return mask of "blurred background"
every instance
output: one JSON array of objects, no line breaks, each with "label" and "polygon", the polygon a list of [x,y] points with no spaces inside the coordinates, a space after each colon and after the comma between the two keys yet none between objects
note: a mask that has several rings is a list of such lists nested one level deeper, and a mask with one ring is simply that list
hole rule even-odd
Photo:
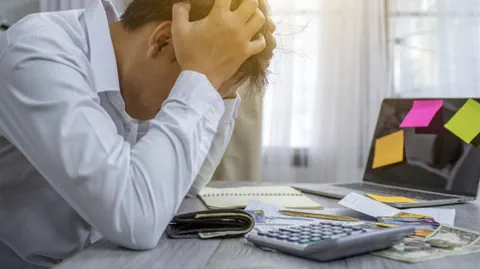
[{"label": "blurred background", "polygon": [[[478,77],[480,69],[480,0],[270,0],[271,14],[278,27],[277,36],[279,47],[276,52],[271,67],[270,83],[263,96],[245,97],[254,99],[250,105],[243,108],[239,126],[248,126],[237,139],[242,139],[241,143],[251,144],[253,149],[238,155],[237,169],[250,172],[217,175],[220,179],[237,180],[261,180],[281,182],[341,182],[361,180],[381,100],[386,97],[479,97]],[[93,0],[0,0],[0,24],[9,26],[30,13],[86,7]],[[121,14],[129,1],[116,0],[112,2]],[[241,121],[251,119],[258,123],[253,125],[242,125]]]}]

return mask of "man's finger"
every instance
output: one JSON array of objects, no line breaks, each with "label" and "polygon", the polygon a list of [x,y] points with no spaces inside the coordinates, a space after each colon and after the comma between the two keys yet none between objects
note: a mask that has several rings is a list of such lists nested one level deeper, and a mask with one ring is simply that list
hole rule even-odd
[{"label": "man's finger", "polygon": [[273,21],[269,16],[267,19],[267,23],[266,21],[268,31],[274,33],[276,30],[276,26]]},{"label": "man's finger", "polygon": [[238,15],[239,19],[243,21],[243,22],[247,22],[255,13],[258,8],[258,0],[244,0],[235,12]]},{"label": "man's finger", "polygon": [[232,0],[215,0],[214,5],[214,7],[222,10],[226,10],[230,11],[231,6],[232,2]]},{"label": "man's finger", "polygon": [[261,10],[257,9],[255,13],[250,19],[247,23],[245,27],[245,30],[249,37],[253,37],[255,35],[262,29],[265,24],[266,20],[265,16]]},{"label": "man's finger", "polygon": [[268,44],[268,46],[272,48],[272,50],[276,49],[278,44],[277,45],[277,41],[273,34],[267,34],[266,36],[266,40]]},{"label": "man's finger", "polygon": [[256,39],[250,42],[248,48],[248,54],[251,56],[261,53],[266,47],[266,41],[264,36],[262,35],[258,35],[260,36]]},{"label": "man's finger", "polygon": [[190,14],[191,4],[189,3],[176,3],[173,7],[172,20],[172,24],[173,28],[183,28],[190,23]]}]

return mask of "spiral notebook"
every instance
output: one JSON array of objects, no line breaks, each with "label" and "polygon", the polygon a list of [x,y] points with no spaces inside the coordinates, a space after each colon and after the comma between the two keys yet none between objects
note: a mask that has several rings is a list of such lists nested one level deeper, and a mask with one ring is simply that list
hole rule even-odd
[{"label": "spiral notebook", "polygon": [[209,209],[230,208],[245,208],[247,204],[250,200],[255,200],[270,204],[275,204],[286,208],[303,209],[324,209],[321,205],[309,198],[299,191],[287,186],[282,186],[278,187],[250,187],[228,188],[221,188],[223,189],[205,187],[199,194],[199,196]]}]

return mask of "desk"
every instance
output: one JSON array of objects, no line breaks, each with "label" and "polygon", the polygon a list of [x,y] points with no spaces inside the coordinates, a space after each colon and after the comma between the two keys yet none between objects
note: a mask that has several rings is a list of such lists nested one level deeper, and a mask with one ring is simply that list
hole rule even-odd
[{"label": "desk", "polygon": [[[99,268],[103,269],[160,268],[176,269],[207,268],[292,268],[301,269],[312,268],[343,269],[350,268],[381,269],[385,268],[406,269],[421,269],[430,268],[441,269],[446,268],[479,269],[480,253],[463,256],[458,256],[416,264],[407,264],[370,255],[365,255],[327,263],[320,263],[278,253],[274,253],[261,250],[247,243],[245,238],[220,240],[171,240],[164,236],[157,247],[150,251],[141,252],[122,249],[105,240],[101,240],[73,257],[58,265],[55,269]],[[447,207],[456,209],[456,225],[474,230],[479,230],[480,224],[480,201],[473,203]],[[183,203],[179,213],[183,213],[206,209],[204,205],[196,198],[187,198]],[[269,185],[273,183],[231,182],[214,182],[209,186],[216,187],[223,187]],[[339,207],[337,204],[338,200],[314,196],[310,196],[326,207]]]}]

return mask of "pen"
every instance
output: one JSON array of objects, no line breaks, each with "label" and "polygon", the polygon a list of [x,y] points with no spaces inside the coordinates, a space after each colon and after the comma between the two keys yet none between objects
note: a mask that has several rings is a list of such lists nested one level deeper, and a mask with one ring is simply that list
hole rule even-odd
[{"label": "pen", "polygon": [[302,212],[286,210],[281,210],[280,213],[284,215],[298,217],[305,217],[310,218],[325,219],[329,220],[346,221],[353,222],[360,221],[358,220],[360,219],[351,217],[334,215],[324,214],[310,213],[306,212]]}]

